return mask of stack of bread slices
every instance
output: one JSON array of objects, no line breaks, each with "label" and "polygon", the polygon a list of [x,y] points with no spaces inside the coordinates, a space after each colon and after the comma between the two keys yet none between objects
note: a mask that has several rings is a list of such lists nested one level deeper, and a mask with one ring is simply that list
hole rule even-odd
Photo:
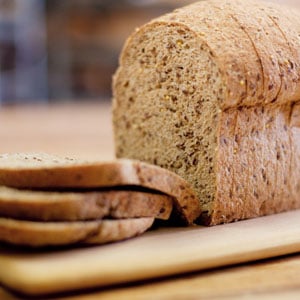
[{"label": "stack of bread slices", "polygon": [[0,155],[0,241],[5,243],[37,247],[76,244],[100,244],[122,240],[141,234],[151,227],[155,219],[167,220],[171,217],[178,218],[186,224],[192,224],[200,213],[198,200],[190,187],[181,177],[167,170],[145,163],[129,160],[117,160],[110,162],[89,162],[68,158],[62,158],[46,154],[31,154],[19,153]]}]

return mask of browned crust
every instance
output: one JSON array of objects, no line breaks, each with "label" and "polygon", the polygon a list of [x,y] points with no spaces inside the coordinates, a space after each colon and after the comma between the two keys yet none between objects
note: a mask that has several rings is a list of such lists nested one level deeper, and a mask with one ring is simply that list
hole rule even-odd
[{"label": "browned crust", "polygon": [[[269,51],[269,55],[272,59],[272,63],[278,65],[279,69],[278,75],[279,74],[281,83],[280,88],[271,102],[274,103],[278,102],[283,103],[287,94],[297,94],[297,97],[289,99],[292,101],[299,100],[299,92],[296,91],[297,87],[297,83],[299,76],[296,71],[297,62],[299,61],[299,56],[297,60],[296,50],[299,46],[294,49],[291,45],[290,40],[295,40],[295,34],[292,28],[296,26],[297,22],[289,22],[289,19],[293,13],[282,6],[280,11],[276,5],[274,5],[272,10],[273,12],[272,17],[268,12],[269,10],[268,5],[261,5],[261,3],[254,1],[251,6],[251,9],[257,17],[258,27],[263,29],[266,37],[265,39],[265,43],[268,47]],[[283,22],[283,30],[276,20],[276,16],[273,16],[277,10],[278,21],[280,15]],[[271,86],[270,83],[267,89],[274,88],[271,82]],[[289,31],[288,35],[284,32],[287,30]]]},{"label": "browned crust", "polygon": [[[257,102],[258,99],[263,97],[264,85],[264,72],[262,62],[257,50],[256,46],[250,34],[248,26],[246,28],[243,21],[236,16],[236,11],[232,7],[233,2],[223,1],[212,1],[211,3],[217,10],[221,10],[222,18],[228,20],[232,20],[232,25],[227,28],[229,32],[229,38],[232,42],[231,48],[232,46],[231,53],[238,58],[237,59],[241,65],[244,65],[245,78],[240,78],[238,89],[242,89],[245,85],[245,96],[240,98],[236,105],[237,106],[248,105],[252,105]],[[233,30],[236,34],[236,38],[232,41],[232,34]],[[240,49],[237,53],[236,49]],[[228,83],[230,86],[231,82]]]},{"label": "browned crust", "polygon": [[85,221],[87,222],[57,222],[53,223],[47,222],[39,222],[23,221],[4,218],[0,218],[0,241],[10,244],[35,247],[50,246],[57,246],[74,244],[78,243],[83,244],[100,244],[118,241],[136,236],[147,230],[152,225],[154,218],[142,218],[119,220]]},{"label": "browned crust", "polygon": [[278,30],[283,38],[283,44],[280,50],[283,54],[282,56],[284,65],[288,72],[291,79],[288,83],[288,88],[292,93],[296,95],[293,100],[299,100],[298,94],[299,96],[300,82],[300,63],[299,34],[300,22],[299,13],[295,12],[289,8],[273,3],[265,3],[264,6],[258,5],[256,4],[261,11],[272,21],[274,25]]},{"label": "browned crust", "polygon": [[141,234],[151,227],[153,223],[154,219],[152,218],[141,218],[137,219],[113,220],[105,220],[98,228],[97,232],[81,242],[87,244],[100,244],[118,241],[130,238]]},{"label": "browned crust", "polygon": [[[256,52],[262,67],[262,92],[254,98],[252,98],[252,105],[262,104],[263,105],[270,103],[276,100],[281,88],[281,81],[282,77],[280,73],[280,68],[277,59],[277,43],[276,38],[269,34],[268,24],[264,21],[266,20],[260,16],[259,12],[253,4],[256,1],[250,3],[237,0],[238,1],[226,1],[226,2],[230,8],[232,16],[243,28],[247,33]],[[276,45],[274,48],[272,44]]]},{"label": "browned crust", "polygon": [[209,221],[211,225],[229,222],[241,219],[245,219],[300,208],[300,134],[299,127],[292,127],[290,116],[294,109],[294,105],[285,105],[275,109],[271,107],[264,107],[242,108],[236,111],[235,119],[232,111],[223,112],[220,133],[220,145],[218,153],[217,191],[213,213]]},{"label": "browned crust", "polygon": [[166,195],[136,191],[116,191],[112,190],[106,191],[78,193],[64,192],[44,192],[23,190],[11,189],[13,188],[0,187],[0,216],[24,220],[51,221],[71,221],[100,219],[106,217],[120,219],[125,218],[148,217],[153,217],[161,219],[169,219],[173,205],[173,201],[172,197]]}]

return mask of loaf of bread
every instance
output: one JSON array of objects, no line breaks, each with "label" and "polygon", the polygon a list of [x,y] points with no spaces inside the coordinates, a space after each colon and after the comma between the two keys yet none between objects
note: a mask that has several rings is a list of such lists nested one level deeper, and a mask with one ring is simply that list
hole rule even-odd
[{"label": "loaf of bread", "polygon": [[175,172],[192,184],[199,198],[202,211],[200,222],[212,225],[300,208],[300,14],[285,7],[260,1],[226,0],[209,0],[193,4],[156,19],[136,30],[128,39],[121,54],[119,67],[114,78],[113,122],[117,157],[135,159],[158,165]]}]

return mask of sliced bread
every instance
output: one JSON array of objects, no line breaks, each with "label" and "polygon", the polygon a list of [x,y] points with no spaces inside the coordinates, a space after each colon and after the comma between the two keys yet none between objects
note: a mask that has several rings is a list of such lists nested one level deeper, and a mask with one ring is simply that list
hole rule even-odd
[{"label": "sliced bread", "polygon": [[71,188],[73,189],[110,187],[117,186],[138,186],[160,192],[173,197],[175,209],[184,222],[191,224],[200,214],[200,208],[198,198],[188,183],[178,175],[165,169],[142,162],[130,160],[117,160],[109,162],[90,162],[78,160],[70,158],[62,158],[46,154],[37,153],[37,154],[16,153],[12,154],[4,154],[0,155],[0,185],[17,188],[36,189],[60,189]]},{"label": "sliced bread", "polygon": [[0,241],[9,244],[35,247],[48,246],[57,246],[75,244],[101,244],[118,241],[136,236],[146,231],[152,225],[154,218],[142,218],[118,220],[111,220],[75,222],[41,222],[23,221],[6,218],[0,218]]},{"label": "sliced bread", "polygon": [[169,219],[173,205],[173,201],[172,197],[165,195],[138,191],[108,190],[89,192],[53,192],[21,190],[1,186],[0,189],[0,216],[24,220],[55,221],[71,221],[100,219],[106,217],[120,219],[124,218],[151,217],[162,219]]}]

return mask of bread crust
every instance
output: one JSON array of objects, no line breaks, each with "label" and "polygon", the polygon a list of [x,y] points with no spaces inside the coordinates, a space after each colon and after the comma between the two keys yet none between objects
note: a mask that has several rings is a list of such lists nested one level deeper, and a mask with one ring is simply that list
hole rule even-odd
[{"label": "bread crust", "polygon": [[[247,34],[251,43],[253,46],[262,68],[261,88],[262,92],[255,97],[248,101],[240,104],[241,105],[264,105],[273,101],[277,96],[281,87],[281,79],[279,66],[277,60],[277,55],[272,43],[270,43],[270,38],[266,26],[264,18],[262,20],[253,6],[250,3],[237,0],[231,1],[224,0],[222,3],[227,8],[228,12],[240,25]],[[240,61],[243,65],[244,61],[240,60]],[[247,59],[247,55],[246,57],[243,59]]]},{"label": "bread crust", "polygon": [[152,225],[154,218],[142,218],[118,220],[111,220],[76,222],[41,222],[23,221],[5,218],[0,218],[0,241],[10,244],[15,245],[35,247],[54,246],[58,246],[76,244],[101,244],[119,241],[136,236],[146,231]]},{"label": "bread crust", "polygon": [[[299,167],[299,151],[300,139],[299,128],[293,130],[289,125],[289,116],[292,108],[284,106],[275,110],[271,108],[243,108],[235,113],[235,117],[229,127],[223,126],[220,133],[221,141],[218,156],[218,181],[213,213],[205,222],[211,225],[280,212],[300,207],[299,190],[299,180],[300,176]],[[233,116],[232,112],[224,112],[224,126]]]},{"label": "bread crust", "polygon": [[[238,89],[246,88],[245,95],[246,96],[239,98],[235,105],[231,105],[229,107],[247,105],[252,105],[257,102],[258,98],[262,99],[264,91],[264,67],[251,33],[251,28],[245,25],[244,14],[241,19],[236,17],[236,12],[232,7],[233,2],[223,1],[212,1],[211,4],[215,9],[221,12],[222,18],[231,19],[234,24],[228,27],[229,35],[228,40],[232,40],[232,31],[238,30],[236,34],[235,43],[232,47],[229,55],[233,55],[237,57],[240,65],[244,65],[245,71],[245,78],[240,80]],[[239,47],[245,51],[240,53],[241,52],[236,53],[236,51]],[[231,81],[228,81],[227,85],[231,85]],[[222,25],[222,32],[224,27]],[[229,99],[227,103],[231,102]]]},{"label": "bread crust", "polygon": [[173,205],[173,201],[172,197],[165,195],[139,191],[109,190],[86,192],[49,192],[22,190],[4,187],[0,187],[0,216],[22,220],[51,221],[72,221],[101,219],[105,217],[118,219],[142,217],[153,217],[166,220],[169,219]]},{"label": "bread crust", "polygon": [[[288,84],[288,89],[292,91],[295,95],[299,94],[300,72],[300,66],[299,61],[300,61],[299,38],[299,30],[300,26],[299,15],[297,12],[296,14],[291,10],[283,6],[278,5],[274,3],[271,4],[266,2],[264,6],[262,6],[256,3],[255,5],[262,11],[263,11],[278,29],[283,37],[285,42],[280,50],[286,53],[282,56],[285,57],[284,62],[286,68],[288,68],[289,76],[292,80]],[[293,100],[297,101],[300,98],[297,96]]]}]

